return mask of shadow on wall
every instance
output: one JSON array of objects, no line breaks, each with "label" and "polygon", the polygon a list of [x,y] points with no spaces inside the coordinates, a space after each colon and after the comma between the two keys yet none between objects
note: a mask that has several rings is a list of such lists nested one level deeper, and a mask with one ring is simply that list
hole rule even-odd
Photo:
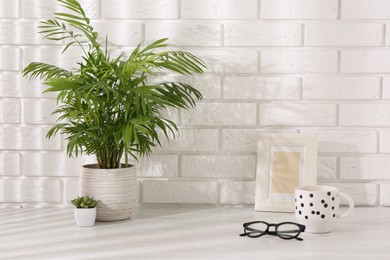
[{"label": "shadow on wall", "polygon": [[[318,185],[324,185],[335,186],[342,192],[346,193],[352,197],[356,206],[379,206],[378,197],[378,185],[374,183],[362,183],[362,181],[366,181],[364,170],[359,163],[359,157],[349,157],[346,155],[340,154],[340,151],[356,151],[359,149],[355,144],[338,142],[326,142],[320,140],[318,143],[319,151],[323,151],[323,155],[319,156],[317,177],[318,175]],[[348,206],[348,202],[342,196],[339,203],[344,206]]]}]

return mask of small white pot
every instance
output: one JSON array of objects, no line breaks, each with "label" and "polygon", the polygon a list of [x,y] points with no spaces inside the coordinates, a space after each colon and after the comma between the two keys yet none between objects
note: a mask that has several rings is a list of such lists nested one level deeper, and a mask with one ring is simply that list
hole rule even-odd
[{"label": "small white pot", "polygon": [[74,208],[74,213],[77,226],[82,227],[86,227],[93,226],[95,222],[96,216],[96,208]]}]

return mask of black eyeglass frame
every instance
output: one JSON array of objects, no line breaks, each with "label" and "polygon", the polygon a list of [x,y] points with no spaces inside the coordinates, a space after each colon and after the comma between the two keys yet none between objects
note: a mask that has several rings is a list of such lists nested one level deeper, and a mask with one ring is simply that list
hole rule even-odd
[{"label": "black eyeglass frame", "polygon": [[[288,240],[292,239],[296,239],[300,241],[304,240],[303,239],[299,237],[300,233],[305,231],[305,226],[301,224],[292,222],[283,222],[276,224],[271,224],[264,221],[251,221],[253,222],[248,222],[243,224],[244,229],[244,233],[240,234],[240,236],[247,236],[251,238],[255,238],[260,237],[267,234],[277,236],[282,239]],[[298,226],[298,230],[293,230],[289,231],[291,232],[297,233],[295,235],[287,236],[285,235],[286,231],[280,232],[278,232],[278,228],[283,225],[287,225],[286,224]],[[249,226],[254,224],[264,224],[268,226],[264,231],[253,228]],[[275,231],[269,231],[270,227],[275,227]],[[280,233],[284,233],[283,235]]]}]

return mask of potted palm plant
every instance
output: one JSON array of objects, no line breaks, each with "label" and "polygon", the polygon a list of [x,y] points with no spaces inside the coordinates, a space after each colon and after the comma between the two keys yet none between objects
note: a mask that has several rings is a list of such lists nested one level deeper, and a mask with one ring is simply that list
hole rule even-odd
[{"label": "potted palm plant", "polygon": [[81,48],[83,54],[75,69],[70,70],[49,64],[33,62],[23,69],[22,74],[33,79],[42,79],[48,88],[44,92],[56,92],[58,106],[53,113],[58,115],[58,122],[47,133],[48,139],[58,133],[63,134],[67,141],[67,155],[76,157],[83,153],[96,156],[97,164],[83,166],[80,176],[80,193],[93,197],[100,198],[97,208],[97,221],[111,221],[129,218],[136,201],[136,178],[135,167],[129,163],[129,159],[149,155],[154,147],[161,145],[160,139],[176,133],[178,126],[164,114],[166,108],[189,109],[195,106],[195,102],[202,99],[201,93],[191,85],[178,82],[151,82],[150,78],[160,71],[171,71],[185,76],[203,72],[206,67],[202,60],[188,52],[179,50],[167,50],[166,39],[160,39],[144,47],[139,45],[128,55],[111,56],[108,50],[107,36],[102,40],[91,24],[82,7],[77,0],[57,0],[69,12],[55,13],[54,19],[41,22],[39,28],[45,39],[56,41],[65,41],[63,52],[75,46]]}]

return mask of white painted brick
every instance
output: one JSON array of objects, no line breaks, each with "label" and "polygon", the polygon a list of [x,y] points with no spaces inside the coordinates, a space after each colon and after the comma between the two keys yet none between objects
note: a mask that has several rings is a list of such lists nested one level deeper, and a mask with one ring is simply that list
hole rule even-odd
[{"label": "white painted brick", "polygon": [[377,135],[375,131],[361,130],[356,129],[352,130],[344,129],[338,129],[326,131],[327,130],[315,130],[311,129],[307,130],[304,129],[300,132],[311,132],[315,131],[317,133],[318,147],[318,151],[321,153],[327,153],[331,154],[338,153],[375,153],[377,144]]},{"label": "white painted brick", "polygon": [[261,0],[261,18],[264,19],[322,19],[320,20],[329,19],[337,20],[338,1],[336,0]]},{"label": "white painted brick", "polygon": [[363,76],[355,77],[329,77],[311,76],[303,78],[303,98],[306,99],[326,100],[327,99],[333,100],[346,99],[351,100],[374,99],[380,99],[380,77],[367,77]]},{"label": "white painted brick", "polygon": [[174,19],[178,18],[178,5],[177,0],[145,0],[141,1],[135,0],[129,0],[125,1],[121,0],[103,0],[102,3],[102,14],[103,18],[112,18],[116,19],[120,18],[141,19]]},{"label": "white painted brick", "polygon": [[208,68],[206,72],[209,73],[257,73],[258,59],[258,52],[251,50],[234,49],[230,50],[211,50],[203,51],[191,50],[192,53],[200,58],[204,61]]},{"label": "white painted brick", "polygon": [[305,25],[305,46],[345,46],[349,47],[354,46],[381,46],[383,43],[384,24],[376,24],[350,23],[346,24],[336,23],[309,23]]},{"label": "white painted brick", "polygon": [[191,0],[181,0],[181,18],[184,19],[257,19],[257,0],[197,0],[195,1]]},{"label": "white painted brick", "polygon": [[11,202],[36,203],[47,203],[62,202],[62,193],[61,191],[62,185],[61,181],[57,180],[53,180],[47,179],[43,180],[25,179],[5,179],[0,181],[0,190],[2,191],[0,194],[0,202],[3,202],[7,203]]},{"label": "white painted brick", "polygon": [[157,152],[177,152],[186,151],[209,152],[218,150],[218,130],[214,129],[179,129],[179,133],[174,140],[172,139],[168,141],[165,137],[161,138],[162,147],[157,150]]},{"label": "white painted brick", "polygon": [[320,156],[319,158],[318,156],[317,169],[317,173],[318,179],[323,180],[334,179],[336,178],[337,166],[336,158],[333,156]]},{"label": "white painted brick", "polygon": [[57,107],[56,100],[48,99],[32,99],[23,101],[23,122],[26,124],[55,124],[56,122],[57,116],[52,114]]},{"label": "white painted brick", "polygon": [[304,103],[300,104],[288,103],[265,103],[260,105],[260,124],[263,126],[334,126],[336,122],[336,109],[335,105],[331,104],[322,104]]},{"label": "white painted brick", "polygon": [[[354,202],[355,206],[378,206],[379,185],[372,183],[321,183],[321,185],[326,185],[333,186],[339,188],[340,192],[344,192],[351,196]],[[347,201],[341,197],[340,202],[341,205],[348,205]],[[347,209],[340,209],[341,213]]]},{"label": "white painted brick", "polygon": [[69,203],[71,203],[71,200],[80,195],[80,196],[85,194],[79,194],[79,179],[77,178],[73,179],[65,179],[63,180],[64,188],[63,186],[64,190],[63,201]]},{"label": "white painted brick", "polygon": [[255,178],[256,156],[246,155],[233,156],[223,155],[183,155],[182,158],[182,170],[181,168],[182,177],[214,178]]},{"label": "white painted brick", "polygon": [[76,67],[78,62],[82,61],[81,57],[82,53],[82,50],[76,46],[70,48],[63,54],[62,54],[63,47],[59,46],[52,46],[48,47],[46,46],[44,47],[27,47],[24,49],[23,62],[23,67],[27,66],[30,62],[41,62],[50,64],[64,68],[69,70]]},{"label": "white painted brick", "polygon": [[0,46],[0,70],[11,71],[19,71],[21,68],[20,59],[21,61],[21,52],[19,48],[15,47],[4,47]]},{"label": "white painted brick", "polygon": [[[68,10],[65,11],[65,8],[60,6],[57,1],[49,0],[22,0],[21,10],[23,18],[41,18],[50,19],[54,18],[54,12],[68,12]],[[86,12],[86,16],[90,18],[99,18],[99,1],[81,0],[79,2],[83,8]]]},{"label": "white painted brick", "polygon": [[10,44],[29,45],[33,44],[48,45],[57,45],[63,43],[62,41],[54,41],[43,39],[44,35],[39,33],[40,29],[37,27],[41,24],[37,21],[34,22],[30,21],[7,21],[3,22],[0,28],[0,44]]},{"label": "white painted brick", "polygon": [[369,157],[344,157],[340,158],[340,178],[345,179],[370,180],[375,180],[379,179],[384,180],[390,180],[390,171],[389,173],[390,165],[390,156],[381,156],[373,157]]},{"label": "white painted brick", "polygon": [[221,139],[222,137],[222,151],[239,152],[256,152],[258,139],[259,130],[255,129],[223,129]]},{"label": "white painted brick", "polygon": [[183,76],[175,74],[175,75],[162,76],[153,78],[148,81],[149,83],[158,84],[162,82],[178,82],[192,85],[203,94],[203,99],[219,99],[221,96],[221,78],[219,77],[206,75],[198,76]]},{"label": "white painted brick", "polygon": [[178,176],[177,169],[178,160],[178,156],[174,155],[152,155],[148,157],[141,159],[137,164],[137,175],[140,177],[173,177]]},{"label": "white painted brick", "polygon": [[1,110],[0,117],[0,123],[10,124],[14,124],[22,122],[21,121],[21,114],[19,101],[16,99],[1,99],[0,97],[0,112]]},{"label": "white painted brick", "polygon": [[243,125],[247,126],[256,124],[256,104],[240,103],[199,103],[196,108],[190,111],[186,111],[182,112],[182,123],[185,125],[226,125]]},{"label": "white painted brick", "polygon": [[390,104],[384,103],[360,103],[358,104],[340,104],[340,110],[339,115],[340,125],[345,126],[390,126]]},{"label": "white painted brick", "polygon": [[0,176],[17,176],[21,175],[20,165],[21,157],[19,153],[12,153],[14,152],[9,153],[5,153],[1,152],[0,155]]},{"label": "white painted brick", "polygon": [[337,73],[337,52],[330,50],[266,50],[261,52],[261,71],[264,73]]},{"label": "white painted brick", "polygon": [[191,46],[221,46],[221,37],[222,29],[220,24],[212,23],[180,23],[176,22],[162,23],[146,23],[145,28],[145,39],[146,43],[151,43],[161,38],[169,38],[168,42],[170,45]]},{"label": "white painted brick", "polygon": [[18,23],[16,22],[6,21],[2,21],[2,23],[0,29],[0,44],[15,44],[16,38],[16,33],[17,33],[19,28],[14,28],[16,27]]},{"label": "white painted brick", "polygon": [[1,19],[8,18],[18,18],[19,16],[19,1],[11,0],[1,0],[0,3],[0,17]]},{"label": "white painted brick", "polygon": [[156,181],[148,180],[142,182],[143,188],[143,203],[174,203],[197,204],[213,204],[217,203],[218,198],[217,183],[213,182],[185,181]]},{"label": "white painted brick", "polygon": [[98,21],[92,21],[92,25],[99,34],[99,38],[104,41],[107,35],[110,44],[119,45],[132,45],[137,46],[142,40],[142,23],[134,23],[126,21],[114,21],[100,20]]},{"label": "white painted brick", "polygon": [[180,82],[189,84],[193,86],[202,93],[203,97],[204,100],[213,99],[219,99],[221,96],[221,78],[219,77],[207,76],[203,76],[201,77],[187,77],[183,78]]},{"label": "white painted brick", "polygon": [[264,100],[293,100],[300,99],[301,87],[301,81],[299,78],[291,77],[226,77],[224,80],[224,99],[238,99],[251,100],[255,99]]},{"label": "white painted brick", "polygon": [[0,149],[7,150],[61,150],[61,139],[59,135],[50,139],[51,140],[46,139],[46,134],[49,128],[45,127],[10,127],[9,126],[0,128]]},{"label": "white painted brick", "polygon": [[20,97],[22,96],[21,91],[22,93],[21,86],[21,77],[20,73],[13,73],[15,72],[8,73],[4,72],[0,72],[0,97]]},{"label": "white painted brick", "polygon": [[384,50],[346,50],[341,52],[341,59],[340,66],[341,72],[346,73],[390,73],[390,51]]},{"label": "white painted brick", "polygon": [[43,93],[47,88],[47,86],[43,84],[43,80],[33,79],[30,80],[28,77],[23,77],[19,74],[17,78],[17,81],[15,81],[15,84],[20,84],[21,93],[22,97],[29,98],[47,98],[47,99],[51,98],[55,99],[56,97],[56,93],[54,92],[47,93]]},{"label": "white painted brick", "polygon": [[275,129],[268,128],[264,129],[222,129],[221,140],[222,138],[222,151],[227,152],[250,152],[255,153],[257,150],[257,143],[259,139],[259,133],[270,132],[298,133],[298,129],[293,129],[283,128]]},{"label": "white painted brick", "polygon": [[390,2],[386,0],[343,0],[341,7],[341,19],[390,19]]},{"label": "white painted brick", "polygon": [[222,183],[221,184],[221,204],[254,204],[255,192],[255,183],[253,182],[224,182]]},{"label": "white painted brick", "polygon": [[383,153],[390,153],[390,130],[381,130],[380,133],[380,152]]},{"label": "white painted brick", "polygon": [[77,176],[80,172],[81,167],[88,159],[88,157],[69,158],[64,152],[49,152],[42,153],[34,152],[26,152],[23,157],[23,165],[22,169],[23,175],[28,176]]},{"label": "white painted brick", "polygon": [[225,23],[225,46],[300,46],[302,43],[302,37],[301,24],[295,23],[271,23],[249,22],[237,23]]},{"label": "white painted brick", "polygon": [[383,206],[390,206],[390,184],[388,183],[381,183],[380,186],[380,205]]}]

